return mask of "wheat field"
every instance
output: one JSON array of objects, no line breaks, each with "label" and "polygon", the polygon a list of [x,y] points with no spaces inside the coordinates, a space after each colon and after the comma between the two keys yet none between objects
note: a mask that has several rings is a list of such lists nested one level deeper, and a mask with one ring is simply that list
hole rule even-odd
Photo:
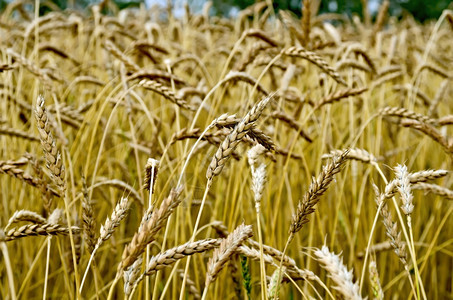
[{"label": "wheat field", "polygon": [[0,261],[0,299],[430,299],[453,299],[453,178],[450,174],[453,152],[453,85],[453,11],[445,10],[440,18],[420,25],[410,15],[398,20],[388,14],[389,1],[384,1],[375,19],[316,13],[320,2],[303,0],[302,20],[286,11],[276,11],[266,2],[258,2],[231,19],[209,16],[209,1],[201,14],[193,14],[187,6],[183,18],[173,17],[171,8],[119,10],[107,1],[83,11],[61,11],[46,2],[51,12],[40,16],[31,1],[14,1],[0,14]]}]

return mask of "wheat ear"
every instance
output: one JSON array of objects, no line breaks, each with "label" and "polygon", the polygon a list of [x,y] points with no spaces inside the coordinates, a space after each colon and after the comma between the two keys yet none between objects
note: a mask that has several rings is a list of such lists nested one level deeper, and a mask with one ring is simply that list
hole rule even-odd
[{"label": "wheat ear", "polygon": [[61,154],[56,145],[56,143],[51,132],[51,126],[49,122],[49,118],[46,110],[44,98],[40,95],[38,98],[37,104],[35,110],[35,116],[40,137],[42,146],[44,151],[47,164],[52,176],[53,180],[59,189],[61,194],[64,195],[66,189],[65,178],[65,169],[63,165],[62,158]]},{"label": "wheat ear", "polygon": [[32,176],[19,167],[27,163],[29,161],[24,156],[18,160],[12,161],[13,160],[4,161],[0,161],[0,173],[6,174],[14,177],[34,187],[39,188],[44,192],[50,191],[54,195],[59,197],[60,196],[59,192],[48,188],[47,186],[45,190],[41,189],[42,186],[42,180],[39,179]]},{"label": "wheat ear", "polygon": [[227,136],[218,149],[213,158],[208,168],[206,175],[209,182],[216,176],[220,174],[229,158],[231,154],[240,142],[253,126],[260,116],[262,112],[272,98],[272,96],[266,97],[253,107],[246,115],[236,126],[231,133]]},{"label": "wheat ear", "polygon": [[376,263],[374,260],[371,260],[369,264],[369,277],[374,296],[374,299],[378,300],[382,300],[384,299],[384,295],[380,281]]},{"label": "wheat ear", "polygon": [[321,57],[315,53],[307,50],[305,48],[301,47],[294,46],[289,48],[282,51],[282,54],[293,57],[297,57],[305,59],[317,66],[339,83],[347,87],[347,84],[341,76],[334,68],[330,67],[326,61]]},{"label": "wheat ear", "polygon": [[25,225],[21,227],[17,228],[13,228],[9,230],[5,233],[5,240],[6,242],[25,237],[30,236],[36,236],[40,235],[44,236],[53,235],[68,235],[70,230],[74,233],[80,231],[80,228],[73,226],[69,229],[69,228],[62,225],[56,224],[51,224],[45,223],[47,224],[33,224]]},{"label": "wheat ear", "polygon": [[46,219],[37,213],[32,211],[24,210],[19,210],[14,213],[10,218],[7,225],[6,224],[5,229],[11,226],[12,224],[20,222],[30,222],[34,224],[44,224],[46,223]]},{"label": "wheat ear", "polygon": [[353,270],[348,271],[348,270],[343,264],[343,260],[340,255],[337,255],[329,251],[328,247],[324,245],[321,249],[317,249],[314,253],[318,261],[320,262],[322,267],[328,271],[329,276],[337,286],[332,287],[338,291],[347,299],[356,300],[363,299],[359,293],[359,288],[358,284],[353,282]]},{"label": "wheat ear", "polygon": [[393,221],[392,215],[388,208],[387,204],[385,203],[386,199],[391,198],[389,191],[392,187],[389,185],[386,186],[386,193],[380,193],[377,186],[373,185],[376,195],[375,200],[378,207],[381,207],[380,211],[381,217],[382,215],[384,225],[386,229],[386,233],[390,240],[390,242],[393,247],[396,254],[407,269],[408,264],[407,261],[407,256],[405,248],[405,244],[401,240],[401,231],[399,231],[397,223]]},{"label": "wheat ear", "polygon": [[154,211],[151,216],[135,234],[130,243],[125,248],[122,255],[122,260],[118,269],[119,270],[125,269],[134,263],[134,262],[144,251],[147,245],[153,241],[158,231],[164,226],[166,221],[174,210],[181,202],[180,195],[182,191],[181,187],[171,191],[169,196],[163,201],[159,209]]},{"label": "wheat ear", "polygon": [[[348,148],[349,151],[346,156],[347,159],[360,161],[364,163],[376,163],[377,159],[374,155],[363,149],[357,148]],[[334,150],[327,154],[322,155],[322,158],[332,158],[336,156],[339,156],[347,150]]]},{"label": "wheat ear", "polygon": [[442,196],[448,200],[453,200],[453,191],[447,188],[434,184],[421,183],[417,183],[413,185],[412,184],[412,189],[415,190],[421,190],[432,193]]},{"label": "wheat ear", "polygon": [[315,211],[314,206],[319,202],[320,198],[324,193],[334,178],[334,175],[340,172],[342,166],[346,160],[349,150],[345,150],[340,156],[334,157],[332,162],[323,167],[323,170],[317,178],[313,180],[308,190],[305,194],[303,200],[299,202],[296,213],[293,216],[289,231],[290,236],[288,240],[291,241],[295,234],[309,221],[307,217]]},{"label": "wheat ear", "polygon": [[94,217],[93,207],[89,198],[88,189],[86,183],[85,177],[82,175],[82,190],[83,194],[82,203],[82,217],[83,221],[84,239],[87,244],[89,252],[92,253],[95,247],[96,241],[96,235],[95,231],[96,223]]},{"label": "wheat ear", "polygon": [[109,239],[112,234],[113,234],[115,229],[119,226],[121,221],[126,217],[130,202],[129,202],[128,198],[124,197],[116,206],[113,211],[110,218],[108,216],[105,222],[101,227],[100,234],[92,252],[84,275],[80,287],[80,293],[82,292],[85,280],[92,261],[97,251],[103,242]]},{"label": "wheat ear", "polygon": [[245,240],[253,235],[251,226],[243,224],[239,226],[221,242],[220,246],[215,250],[211,259],[209,260],[208,265],[204,291],[202,299],[206,299],[207,293],[210,283],[214,282],[217,277],[224,266],[230,258],[236,251],[239,247]]}]

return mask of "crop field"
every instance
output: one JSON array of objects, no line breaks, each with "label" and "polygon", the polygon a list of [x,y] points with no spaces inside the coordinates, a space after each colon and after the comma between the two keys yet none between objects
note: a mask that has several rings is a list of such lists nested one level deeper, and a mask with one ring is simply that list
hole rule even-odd
[{"label": "crop field", "polygon": [[409,15],[398,19],[388,14],[389,1],[383,1],[376,18],[317,13],[316,1],[303,1],[302,19],[287,11],[276,11],[266,2],[258,2],[231,19],[209,16],[209,1],[198,15],[186,8],[184,16],[176,18],[168,8],[118,10],[108,0],[81,11],[61,10],[43,1],[50,12],[41,15],[30,1],[13,1],[0,14],[0,299],[453,299],[453,164],[453,12],[446,9],[439,19],[420,24]]}]

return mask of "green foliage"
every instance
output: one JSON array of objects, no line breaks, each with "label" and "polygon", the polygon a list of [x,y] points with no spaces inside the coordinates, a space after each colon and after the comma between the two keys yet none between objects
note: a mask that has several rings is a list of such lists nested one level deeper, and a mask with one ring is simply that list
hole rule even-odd
[{"label": "green foliage", "polygon": [[243,284],[247,294],[248,299],[251,299],[251,293],[252,289],[251,282],[251,277],[250,268],[248,262],[248,260],[246,256],[241,255],[240,257],[241,259],[241,264],[243,280]]},{"label": "green foliage", "polygon": [[[443,10],[447,8],[451,2],[448,0],[434,0],[428,2],[424,0],[390,0],[390,14],[398,16],[404,11],[408,12],[418,20],[422,22],[428,19],[438,18],[441,14]],[[355,15],[363,17],[362,0],[322,0],[319,7],[319,13],[324,13],[329,12],[334,13],[347,14],[348,16]],[[214,15],[228,15],[232,7],[243,9],[255,3],[253,0],[213,0]],[[301,5],[302,1],[284,0],[273,0],[273,6],[276,11],[281,10],[289,10],[300,17],[301,15]],[[382,0],[375,0],[379,2],[379,6],[382,2]],[[377,11],[372,13],[377,14]]]},{"label": "green foliage", "polygon": [[401,7],[410,13],[416,19],[420,21],[424,21],[430,19],[439,18],[443,10],[447,8],[452,1],[446,0],[429,1],[419,0],[412,0],[410,1],[405,1],[400,3]]}]

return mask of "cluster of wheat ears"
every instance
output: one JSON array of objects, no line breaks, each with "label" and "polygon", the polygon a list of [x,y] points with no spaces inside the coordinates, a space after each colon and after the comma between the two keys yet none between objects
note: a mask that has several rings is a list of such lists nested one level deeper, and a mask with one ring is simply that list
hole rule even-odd
[{"label": "cluster of wheat ears", "polygon": [[314,299],[381,299],[385,298],[452,299],[453,236],[451,175],[453,107],[453,13],[447,9],[438,20],[421,25],[408,16],[399,21],[388,16],[389,1],[384,1],[374,22],[365,14],[364,20],[333,14],[317,14],[318,1],[303,1],[301,21],[286,11],[275,12],[268,2],[259,2],[240,12],[236,19],[210,17],[208,2],[200,15],[192,14],[187,6],[183,18],[173,17],[171,7],[119,11],[107,1],[86,11],[54,11],[41,16],[29,0],[11,2],[0,16],[0,247],[0,299],[119,299]]}]

